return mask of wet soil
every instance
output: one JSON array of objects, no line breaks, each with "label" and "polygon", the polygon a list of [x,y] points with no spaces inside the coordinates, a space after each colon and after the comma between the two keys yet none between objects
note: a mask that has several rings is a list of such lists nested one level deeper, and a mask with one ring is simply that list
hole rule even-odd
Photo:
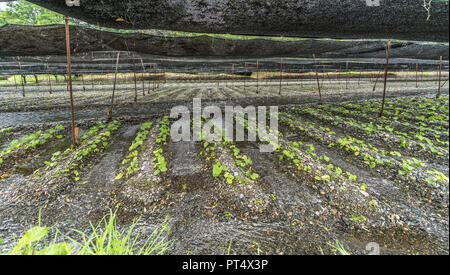
[{"label": "wet soil", "polygon": [[[400,184],[385,178],[375,171],[369,170],[355,161],[312,140],[302,139],[306,143],[313,143],[318,153],[329,156],[332,164],[358,175],[358,184],[367,183],[366,192],[380,203],[380,212],[367,216],[367,226],[358,226],[350,221],[345,208],[364,197],[362,193],[352,198],[330,191],[329,187],[318,185],[309,175],[299,172],[285,161],[280,161],[275,153],[259,153],[258,143],[242,142],[236,144],[240,151],[252,159],[251,167],[259,174],[260,178],[245,185],[233,185],[212,176],[212,163],[205,158],[203,143],[169,141],[164,146],[155,143],[159,130],[158,121],[170,104],[156,103],[148,106],[118,107],[117,112],[123,116],[120,128],[113,136],[106,150],[91,158],[81,173],[81,180],[77,183],[66,177],[48,177],[37,179],[31,173],[54,152],[69,146],[66,139],[40,148],[21,163],[11,163],[7,168],[9,176],[0,181],[0,237],[6,241],[0,252],[13,244],[13,235],[18,236],[31,226],[37,224],[38,211],[42,208],[42,222],[46,225],[55,225],[64,233],[74,236],[73,228],[90,231],[89,221],[96,223],[111,209],[118,208],[118,226],[125,229],[136,217],[141,217],[136,230],[145,237],[160,223],[167,221],[170,226],[170,238],[174,243],[168,254],[234,254],[307,254],[334,253],[329,245],[339,240],[351,254],[366,254],[370,252],[367,248],[369,242],[379,243],[381,254],[448,254],[448,206],[440,209],[425,204]],[[153,120],[153,126],[139,156],[139,171],[128,179],[114,180],[141,124]],[[318,100],[315,96],[296,95],[296,102],[289,98],[280,98],[226,101],[222,103],[239,102],[247,104],[261,102],[284,105],[300,102],[306,104]],[[42,111],[41,116],[32,111],[23,122],[30,123],[58,121],[68,129],[67,116],[54,111]],[[101,109],[92,108],[77,111],[77,120],[84,131],[103,116]],[[374,96],[370,94],[347,93],[326,96],[326,102],[355,101]],[[169,169],[166,173],[154,175],[154,151],[161,147]],[[217,156],[222,162],[237,170],[231,153],[217,144]],[[415,95],[428,96],[429,91],[400,91],[390,93],[391,98]],[[20,120],[21,113],[2,113],[4,124]],[[198,89],[192,93],[205,93],[209,96],[217,96],[219,92],[228,93],[232,89],[222,89],[217,91]],[[15,129],[27,129],[26,134],[34,129],[23,125],[14,125]],[[294,141],[302,137],[292,135],[285,138]],[[311,161],[311,166],[320,165],[315,161]],[[215,104],[222,104],[218,99]]]}]

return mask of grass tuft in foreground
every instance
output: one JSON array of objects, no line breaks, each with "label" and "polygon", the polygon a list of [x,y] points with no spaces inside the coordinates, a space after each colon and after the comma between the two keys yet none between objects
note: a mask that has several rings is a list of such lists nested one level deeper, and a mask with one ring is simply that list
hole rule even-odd
[{"label": "grass tuft in foreground", "polygon": [[133,234],[139,219],[135,219],[128,229],[121,231],[117,228],[116,221],[116,212],[110,211],[110,213],[103,218],[103,227],[101,222],[95,227],[91,222],[92,233],[89,235],[79,230],[73,230],[80,235],[82,241],[78,241],[68,236],[63,236],[71,243],[65,242],[57,242],[57,236],[59,231],[56,229],[56,233],[52,243],[48,245],[47,238],[48,234],[51,228],[41,226],[41,218],[39,213],[39,225],[28,230],[20,240],[16,241],[13,249],[5,254],[10,255],[111,255],[160,255],[165,253],[171,246],[172,242],[168,240],[167,236],[170,232],[168,225],[165,223],[158,225],[147,239],[144,244],[139,246],[137,242],[140,234]]}]

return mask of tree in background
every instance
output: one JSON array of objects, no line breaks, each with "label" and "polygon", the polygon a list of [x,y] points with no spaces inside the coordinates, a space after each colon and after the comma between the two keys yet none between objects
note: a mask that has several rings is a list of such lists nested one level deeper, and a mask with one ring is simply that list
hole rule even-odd
[{"label": "tree in background", "polygon": [[63,15],[57,13],[36,5],[23,0],[7,3],[7,7],[5,11],[0,12],[0,25],[10,24],[33,25],[64,24],[64,19]]},{"label": "tree in background", "polygon": [[[7,8],[3,11],[0,10],[0,26],[7,24],[28,25],[43,25],[60,24],[64,24],[64,15],[57,13],[47,9],[35,4],[33,4],[23,0],[12,2],[6,4]],[[135,31],[132,30],[117,30],[117,29],[101,27],[90,24],[77,19],[71,18],[69,22],[70,25],[76,25],[88,27],[106,31],[125,33],[130,33]]]}]

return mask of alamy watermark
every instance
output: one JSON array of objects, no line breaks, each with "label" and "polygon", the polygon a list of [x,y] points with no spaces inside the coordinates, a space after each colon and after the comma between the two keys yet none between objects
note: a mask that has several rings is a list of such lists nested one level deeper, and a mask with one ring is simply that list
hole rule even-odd
[{"label": "alamy watermark", "polygon": [[[225,113],[222,112],[222,108],[215,106],[207,106],[202,108],[200,98],[193,98],[192,119],[191,118],[191,112],[187,106],[182,105],[171,108],[170,118],[177,119],[171,126],[171,138],[173,142],[184,141],[205,141],[209,142],[234,141],[251,141],[256,142],[258,137],[263,143],[260,144],[260,152],[272,152],[278,148],[278,106],[270,106],[269,108],[265,106],[248,106],[244,108],[240,106],[224,106]],[[266,122],[269,118],[269,123]]]},{"label": "alamy watermark", "polygon": [[380,6],[380,0],[364,0],[366,1],[366,5],[369,6]]},{"label": "alamy watermark", "polygon": [[75,6],[79,7],[80,5],[80,0],[66,0],[66,5],[70,7]]}]

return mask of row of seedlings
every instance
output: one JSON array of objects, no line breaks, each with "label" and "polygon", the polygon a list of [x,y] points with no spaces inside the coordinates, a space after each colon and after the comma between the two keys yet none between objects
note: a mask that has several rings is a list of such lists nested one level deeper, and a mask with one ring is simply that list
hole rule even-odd
[{"label": "row of seedlings", "polygon": [[[296,178],[298,182],[307,183],[313,189],[323,197],[325,202],[333,209],[351,223],[358,227],[364,227],[368,226],[368,221],[377,221],[380,213],[386,213],[388,205],[382,206],[374,195],[369,194],[366,190],[357,185],[356,176],[346,171],[339,167],[321,163],[321,158],[304,152],[301,148],[300,142],[291,142],[285,139],[283,134],[278,131],[273,131],[267,125],[267,132],[278,136],[278,143],[273,144],[275,150],[274,154],[280,163],[280,167]],[[267,135],[258,130],[257,133],[263,141],[270,143],[274,142]],[[292,223],[302,227],[304,223],[300,221],[294,221]],[[322,227],[327,231],[330,230],[325,226]]]},{"label": "row of seedlings", "polygon": [[287,113],[282,113],[281,122],[294,131],[322,143],[329,148],[340,152],[352,158],[358,159],[357,164],[375,171],[380,174],[385,178],[394,181],[399,181],[409,186],[412,186],[414,190],[426,198],[435,197],[448,197],[446,189],[447,189],[448,178],[442,173],[432,168],[427,168],[426,164],[415,158],[405,158],[399,151],[385,151],[363,141],[347,135],[340,138],[336,137],[334,132],[322,127],[317,127],[312,123],[308,124]]},{"label": "row of seedlings", "polygon": [[115,121],[108,124],[98,121],[96,125],[92,126],[89,130],[85,132],[81,138],[81,144],[77,147],[73,145],[68,148],[64,151],[58,151],[53,154],[50,160],[45,162],[45,166],[38,169],[34,172],[35,178],[41,178],[44,174],[49,172],[56,176],[63,176],[81,184],[81,171],[86,168],[94,157],[104,151],[109,144],[113,133],[117,131],[121,124],[119,121]]},{"label": "row of seedlings", "polygon": [[64,137],[61,133],[64,129],[63,125],[58,125],[44,131],[40,130],[26,136],[20,139],[16,139],[10,142],[8,147],[0,152],[0,167],[1,169],[8,159],[8,163],[12,163],[9,159],[16,158],[20,158],[20,157],[34,152],[34,150],[38,148],[52,140],[57,139],[61,139]]},{"label": "row of seedlings", "polygon": [[[442,132],[431,129],[422,128],[423,132],[411,125],[407,125],[399,126],[399,123],[385,118],[381,118],[376,121],[373,121],[373,117],[358,111],[350,111],[340,108],[336,108],[325,106],[321,108],[327,108],[327,110],[321,111],[323,112],[310,108],[301,109],[305,113],[318,119],[327,121],[335,124],[338,123],[344,127],[349,128],[351,127],[358,130],[367,135],[377,135],[379,139],[383,139],[387,142],[392,142],[413,152],[417,152],[419,150],[425,150],[436,156],[440,156],[445,157],[446,153],[448,156],[448,148],[449,142],[441,139],[446,136],[448,137],[448,128],[446,131]],[[365,123],[350,117],[344,117],[337,114],[338,113],[347,116],[351,115],[360,119],[364,119],[369,122]],[[395,130],[401,128],[414,128],[407,133],[397,130]],[[390,135],[385,135],[387,131]]]}]

